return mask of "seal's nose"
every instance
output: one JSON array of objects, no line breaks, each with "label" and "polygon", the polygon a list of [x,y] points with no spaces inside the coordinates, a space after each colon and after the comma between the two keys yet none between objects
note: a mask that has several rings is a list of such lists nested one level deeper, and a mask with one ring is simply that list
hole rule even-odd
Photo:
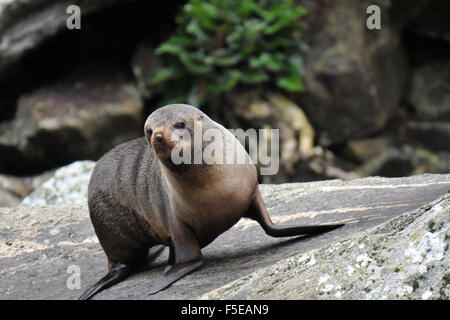
[{"label": "seal's nose", "polygon": [[159,133],[155,135],[155,138],[157,142],[161,143],[163,140],[163,135],[160,133]]}]

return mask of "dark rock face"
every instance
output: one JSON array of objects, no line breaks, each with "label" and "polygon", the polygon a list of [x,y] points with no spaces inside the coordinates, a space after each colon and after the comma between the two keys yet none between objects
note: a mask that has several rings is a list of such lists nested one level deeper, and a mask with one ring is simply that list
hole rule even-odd
[{"label": "dark rock face", "polygon": [[[164,30],[173,24],[173,16],[181,2],[176,0],[159,3],[137,0],[122,2],[114,0],[100,1],[65,1],[43,0],[34,1],[20,0],[0,0],[0,172],[21,175],[25,175],[60,166],[78,159],[96,159],[114,145],[141,135],[144,104],[139,91],[135,88],[132,77],[131,59],[142,39],[150,38],[157,45],[168,32]],[[66,27],[67,7],[74,4],[81,8],[81,30],[70,30]]]},{"label": "dark rock face", "polygon": [[[426,37],[444,41],[450,42],[450,24],[449,20],[450,12],[450,2],[443,0],[439,0],[435,1],[431,0],[420,0],[413,4],[408,1],[408,5],[415,10],[410,26],[411,31],[417,34],[420,34]],[[402,11],[406,11],[404,7]]]},{"label": "dark rock face", "polygon": [[[406,1],[303,0],[298,3],[307,7],[309,13],[298,22],[305,27],[299,36],[310,46],[304,55],[304,93],[286,95],[295,107],[280,111],[266,96],[281,92],[257,92],[257,87],[242,91],[240,86],[223,97],[215,120],[232,128],[258,128],[268,127],[280,129],[282,170],[266,182],[305,181],[333,178],[347,179],[363,173],[399,176],[404,173],[447,172],[450,148],[448,141],[450,119],[448,90],[450,45],[447,2],[426,0]],[[153,50],[171,35],[175,27],[175,17],[185,0],[152,1],[82,0],[76,2],[48,0],[0,0],[0,172],[25,175],[66,164],[76,159],[95,159],[113,145],[141,134],[141,120],[162,103],[160,91],[155,93],[151,81],[161,61]],[[366,9],[371,3],[381,6],[381,30],[367,30],[366,25]],[[66,29],[67,7],[73,4],[79,5],[82,13],[81,30]],[[120,114],[106,110],[109,103],[117,105],[142,104],[133,116],[127,110]],[[308,124],[306,130],[294,127],[300,113]],[[93,116],[99,120],[98,130],[93,132]],[[66,78],[80,68],[89,70],[83,73]],[[85,117],[79,115],[100,108],[106,111],[91,113]],[[115,127],[115,133],[109,132],[105,127]],[[409,146],[420,150],[404,152]],[[122,80],[117,80],[110,72],[117,73]]]},{"label": "dark rock face", "polygon": [[336,1],[325,9],[311,31],[309,48],[305,63],[305,73],[306,93],[296,96],[295,101],[306,110],[314,126],[321,134],[319,141],[323,144],[341,143],[350,139],[360,138],[383,128],[397,107],[405,85],[406,71],[398,34],[388,26],[390,22],[383,16],[381,30],[368,30],[364,14],[367,4],[355,1]]},{"label": "dark rock face", "polygon": [[15,119],[0,125],[0,171],[11,173],[32,173],[36,170],[43,170],[55,167],[71,161],[82,159],[95,159],[119,143],[141,136],[142,118],[142,101],[134,85],[122,75],[113,73],[101,74],[96,73],[69,78],[54,85],[43,88],[23,96],[19,100]]},{"label": "dark rock face", "polygon": [[413,119],[406,121],[404,127],[408,139],[432,150],[437,151],[446,151],[450,150],[450,60],[443,60],[439,59],[424,63],[415,68],[413,72],[412,83],[408,99],[409,103],[414,111],[414,115]]},{"label": "dark rock face", "polygon": [[444,121],[408,121],[405,126],[406,128],[407,134],[412,140],[417,142],[433,150],[439,151],[440,150],[450,150],[450,122]]},{"label": "dark rock face", "polygon": [[389,147],[367,161],[357,169],[357,173],[361,176],[377,176],[394,177],[407,176],[429,172],[430,173],[449,172],[450,170],[449,163],[445,161],[446,156],[441,157],[423,148],[412,148],[406,145],[400,148]]},{"label": "dark rock face", "polygon": [[88,14],[117,2],[117,0],[93,1],[66,1],[43,0],[33,1],[23,0],[21,1],[2,1],[0,4],[0,73],[10,65],[18,60],[29,50],[33,49],[41,43],[61,30],[66,27],[66,20],[68,16],[66,10],[68,6],[75,4],[83,8],[83,13]]},{"label": "dark rock face", "polygon": [[412,76],[412,84],[409,96],[409,102],[413,107],[416,112],[416,117],[425,120],[450,121],[450,60],[437,60],[424,64],[414,69]]}]

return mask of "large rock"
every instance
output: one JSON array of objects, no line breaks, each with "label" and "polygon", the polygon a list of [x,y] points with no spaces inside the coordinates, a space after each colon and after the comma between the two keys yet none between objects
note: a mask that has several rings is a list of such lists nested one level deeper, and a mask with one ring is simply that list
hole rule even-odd
[{"label": "large rock", "polygon": [[25,177],[17,177],[6,175],[0,175],[0,207],[12,207],[17,205],[21,203],[24,197],[28,196],[31,192],[37,188],[48,179],[49,179],[53,172],[49,171],[35,176]]},{"label": "large rock", "polygon": [[[294,101],[305,110],[319,136],[319,140],[322,145],[335,144],[362,137],[383,129],[397,107],[405,87],[406,73],[404,59],[398,34],[392,26],[387,14],[381,14],[382,28],[378,30],[368,30],[366,26],[366,9],[370,3],[366,1],[343,0],[333,2],[328,6],[321,9],[312,26],[305,36],[308,40],[309,48],[306,55],[304,80],[306,89],[304,93],[295,95]],[[388,8],[382,7],[382,13]]]},{"label": "large rock", "polygon": [[24,183],[21,179],[14,177],[4,175],[0,175],[0,207],[12,207],[19,204],[23,198],[31,192],[31,187]]},{"label": "large rock", "polygon": [[380,137],[375,137],[359,139],[352,140],[348,142],[343,152],[347,157],[359,163],[365,162],[370,160],[379,155],[393,145],[393,139],[388,136],[378,136]]},{"label": "large rock", "polygon": [[445,196],[418,210],[406,213],[362,234],[279,262],[272,266],[262,269],[201,296],[200,299],[368,299],[450,299],[450,255],[449,251],[450,239],[450,194]]},{"label": "large rock", "polygon": [[441,157],[432,153],[426,149],[420,148],[413,148],[407,145],[404,145],[400,147],[390,147],[382,151],[382,152],[366,162],[354,171],[360,176],[383,176],[387,177],[404,176],[426,173],[444,173],[450,171],[450,159],[448,153],[443,153]]},{"label": "large rock", "polygon": [[[398,9],[408,12],[410,7],[416,9],[409,22],[408,29],[411,32],[417,35],[428,38],[443,41],[450,42],[450,26],[449,22],[450,10],[450,4],[448,1],[440,0],[421,0],[412,2],[408,1],[406,6],[401,7],[401,2]],[[403,6],[407,1],[403,0]]]},{"label": "large rock", "polygon": [[[258,128],[267,130],[274,129],[279,129],[279,172],[274,176],[260,176],[264,183],[272,183],[285,181],[291,178],[295,175],[295,168],[298,162],[314,155],[314,139],[315,133],[313,128],[305,114],[301,108],[283,95],[268,92],[262,93],[254,90],[243,92],[234,92],[230,94],[226,94],[221,106],[223,109],[229,111],[218,115],[212,115],[218,117],[224,117],[227,124],[230,128]],[[269,132],[267,146],[270,150],[271,143],[270,141],[271,137]],[[261,143],[262,139],[257,142]]]},{"label": "large rock", "polygon": [[[448,219],[448,197],[442,202],[427,204],[447,193],[450,187],[450,175],[421,175],[413,177],[390,179],[376,177],[346,181],[335,180],[307,183],[261,185],[262,194],[273,221],[278,224],[301,224],[305,225],[344,222],[345,227],[315,237],[275,238],[267,236],[256,222],[244,219],[203,249],[205,264],[201,269],[185,277],[167,289],[152,296],[148,295],[149,284],[164,270],[168,255],[166,251],[147,269],[97,295],[97,299],[191,299],[207,293],[248,275],[253,278],[255,272],[280,262],[283,272],[266,273],[268,278],[275,280],[267,286],[275,290],[260,287],[256,280],[255,287],[262,288],[261,293],[249,291],[249,297],[266,298],[270,295],[282,299],[293,297],[303,289],[315,288],[321,277],[327,274],[316,291],[312,291],[312,298],[337,298],[336,291],[320,295],[322,288],[335,290],[338,274],[341,278],[342,297],[368,298],[365,291],[355,290],[367,286],[367,279],[375,280],[374,286],[389,279],[393,281],[390,286],[395,294],[398,283],[409,283],[414,289],[414,270],[409,268],[416,266],[418,272],[426,266],[435,266],[417,280],[419,288],[412,296],[420,298],[432,286],[432,298],[438,298],[441,286],[437,285],[442,265],[448,269],[448,254],[439,260]],[[43,206],[20,206],[13,208],[0,208],[0,299],[76,299],[89,286],[105,274],[107,267],[106,258],[96,237],[90,220],[86,202],[82,204],[56,204]],[[354,288],[344,286],[348,265],[355,269],[352,279]],[[404,213],[403,217],[366,234],[364,231]],[[290,270],[285,259],[319,248],[301,259],[293,258]],[[234,296],[243,292],[232,283],[225,293]],[[80,286],[71,286],[74,272],[80,270]],[[422,261],[410,261],[421,256],[413,254],[415,249],[424,254]],[[370,273],[372,266],[378,267],[380,262],[383,272]],[[285,289],[288,284],[293,288],[289,294]],[[369,263],[365,256],[378,261]],[[73,174],[66,170],[68,180]],[[303,265],[308,262],[315,265],[310,267]],[[442,214],[440,207],[447,208]],[[379,239],[378,250],[374,247]],[[291,267],[298,264],[299,270]],[[70,200],[67,196],[60,199]]]},{"label": "large rock", "polygon": [[76,5],[80,6],[83,17],[88,14],[118,1],[116,0],[105,0],[101,1],[83,0],[74,1],[70,0],[58,1],[60,0],[0,0],[0,73],[13,63],[18,61],[25,53],[66,27],[66,19],[70,16],[65,12],[70,5]]},{"label": "large rock", "polygon": [[450,121],[416,121],[412,120],[405,123],[404,127],[407,136],[410,140],[437,151],[443,150],[450,151]]},{"label": "large rock", "polygon": [[54,173],[50,178],[43,183],[26,197],[22,200],[22,205],[33,206],[35,207],[62,204],[86,204],[87,200],[88,183],[92,172],[95,166],[95,161],[78,161],[58,169]]},{"label": "large rock", "polygon": [[12,121],[0,124],[0,172],[5,172],[19,174],[28,174],[59,166],[80,159],[95,159],[114,146],[120,143],[142,135],[143,115],[143,104],[136,88],[133,83],[119,73],[112,72],[98,72],[93,69],[75,74],[57,83],[22,96],[19,101],[16,116]]},{"label": "large rock", "polygon": [[438,60],[423,65],[414,70],[412,77],[412,83],[409,98],[409,102],[413,107],[417,113],[417,117],[424,120],[445,120],[450,121],[450,88],[448,87],[450,82],[450,60]]},{"label": "large rock", "polygon": [[152,81],[158,69],[162,64],[159,56],[155,54],[155,47],[147,43],[141,43],[136,50],[131,62],[131,68],[134,76],[136,80],[137,86],[140,93],[143,98],[147,99],[151,98],[154,92]]}]

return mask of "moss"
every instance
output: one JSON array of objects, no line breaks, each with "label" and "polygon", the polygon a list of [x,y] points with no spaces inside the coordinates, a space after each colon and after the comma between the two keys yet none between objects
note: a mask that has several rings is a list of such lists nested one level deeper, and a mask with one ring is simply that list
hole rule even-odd
[{"label": "moss", "polygon": [[276,279],[272,281],[272,285],[276,284],[276,283],[280,282],[280,279]]},{"label": "moss", "polygon": [[395,267],[394,272],[398,273],[399,271],[400,273],[400,268],[399,267]]},{"label": "moss", "polygon": [[414,291],[416,291],[419,287],[419,281],[416,279],[415,279],[412,284],[413,290]]},{"label": "moss", "polygon": [[443,276],[441,286],[439,291],[440,293],[441,299],[445,299],[447,300],[449,298],[446,293],[445,290],[446,287],[450,285],[450,273],[447,273]]},{"label": "moss", "polygon": [[430,221],[428,225],[428,230],[433,233],[441,229],[442,229],[443,225],[444,225],[443,222],[435,223],[434,221]]},{"label": "moss", "polygon": [[450,273],[447,273],[443,276],[442,281],[442,285],[445,286],[449,285],[450,283]]}]

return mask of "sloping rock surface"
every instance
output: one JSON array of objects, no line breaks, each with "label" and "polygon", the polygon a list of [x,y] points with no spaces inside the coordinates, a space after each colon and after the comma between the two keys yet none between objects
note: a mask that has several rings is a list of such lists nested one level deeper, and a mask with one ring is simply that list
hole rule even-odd
[{"label": "sloping rock surface", "polygon": [[302,254],[283,260],[272,266],[264,268],[213,291],[201,296],[200,299],[426,299],[450,299],[450,257],[449,253],[450,235],[450,195],[445,195],[438,200],[417,210],[406,213],[360,235]]},{"label": "sloping rock surface", "polygon": [[[440,270],[448,266],[448,198],[429,204],[447,193],[450,187],[450,175],[426,175],[391,179],[376,177],[346,181],[336,180],[317,182],[274,185],[261,185],[263,196],[273,221],[278,224],[315,224],[345,222],[345,227],[315,237],[273,238],[267,236],[255,222],[243,219],[203,250],[205,265],[199,270],[178,281],[165,291],[148,296],[149,284],[162,272],[167,260],[167,248],[149,268],[98,294],[95,299],[191,299],[207,294],[207,298],[241,297],[240,286],[214,294],[210,292],[238,280],[245,284],[253,278],[255,288],[260,285],[254,273],[261,274],[279,262],[280,273],[275,269],[270,287],[258,292],[251,291],[249,297],[258,298],[340,298],[354,298],[359,299],[384,297],[389,298],[402,297],[423,298],[438,298],[441,291],[448,296],[448,287],[441,282],[446,279]],[[13,208],[0,208],[0,299],[77,299],[83,291],[106,273],[106,259],[93,230],[86,204],[75,203],[38,206],[20,206]],[[308,291],[294,291],[289,296],[285,291],[289,286],[297,288],[301,286]],[[73,270],[79,270],[79,287],[73,279]],[[393,281],[389,291],[384,291],[383,281]],[[367,230],[390,220],[380,228]],[[372,289],[368,293],[363,290],[370,285]],[[354,278],[346,275],[353,272]],[[403,290],[398,294],[397,287]]]}]

